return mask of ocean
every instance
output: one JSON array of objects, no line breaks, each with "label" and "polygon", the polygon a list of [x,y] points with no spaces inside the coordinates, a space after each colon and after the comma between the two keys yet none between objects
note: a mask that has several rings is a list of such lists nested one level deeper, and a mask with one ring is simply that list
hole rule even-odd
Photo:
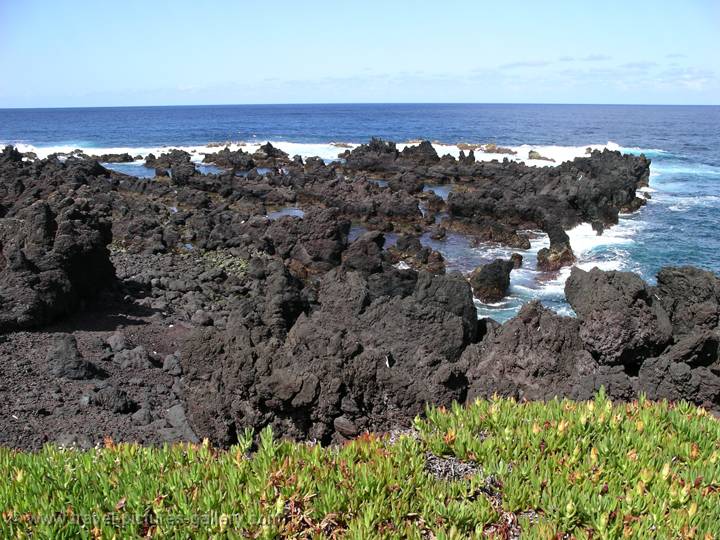
[{"label": "ocean", "polygon": [[[652,283],[661,266],[688,264],[720,272],[720,106],[433,104],[335,104],[331,105],[265,105],[46,109],[0,109],[0,143],[17,145],[22,151],[34,151],[40,156],[79,148],[91,153],[129,152],[133,155],[161,152],[165,148],[185,148],[200,162],[203,152],[218,151],[207,144],[231,142],[251,148],[268,141],[293,155],[316,155],[331,161],[349,145],[361,144],[374,136],[405,143],[426,138],[434,142],[439,153],[458,154],[457,143],[494,143],[517,150],[516,158],[543,167],[548,163],[526,160],[531,148],[558,162],[583,155],[588,146],[644,155],[652,159],[648,205],[635,214],[622,216],[619,224],[598,237],[587,224],[568,231],[580,267],[634,271]],[[572,314],[563,297],[563,286],[570,269],[548,276],[534,270],[536,252],[548,243],[540,234],[526,253],[523,268],[512,272],[510,296],[495,305],[478,304],[478,313],[501,321],[513,316],[524,302],[536,298],[561,313]],[[423,238],[423,242],[442,252],[448,261],[448,269],[469,272],[477,265],[510,254],[510,250],[492,245],[476,245],[461,235],[451,235],[443,242]],[[152,176],[139,161],[111,167],[141,177]],[[429,187],[445,197],[449,186]],[[481,153],[481,160],[506,157]]]}]

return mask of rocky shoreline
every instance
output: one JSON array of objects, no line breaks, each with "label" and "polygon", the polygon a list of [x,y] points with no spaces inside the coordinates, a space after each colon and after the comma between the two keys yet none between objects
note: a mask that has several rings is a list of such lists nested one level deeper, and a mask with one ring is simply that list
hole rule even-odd
[{"label": "rocky shoreline", "polygon": [[[532,301],[506,324],[478,318],[472,298],[502,299],[516,267],[527,264],[552,273],[576,260],[565,229],[587,222],[599,233],[617,223],[619,213],[637,210],[646,202],[637,190],[648,185],[650,160],[603,150],[552,167],[531,167],[510,161],[476,162],[473,153],[439,157],[428,141],[398,151],[393,143],[375,140],[343,153],[338,163],[290,156],[266,143],[255,153],[222,149],[202,160],[223,169],[220,174],[200,174],[186,151],[146,157],[146,166],[156,169],[156,179],[144,180],[111,171],[83,153],[37,159],[9,147],[0,154],[0,272],[4,281],[0,296],[0,400],[7,404],[0,412],[0,444],[29,450],[51,441],[90,447],[105,437],[149,443],[209,438],[215,445],[230,446],[244,428],[272,426],[278,435],[327,443],[342,441],[366,430],[381,431],[404,426],[429,403],[447,405],[497,393],[524,399],[545,399],[558,395],[585,400],[604,385],[611,397],[628,401],[644,391],[650,398],[685,399],[720,412],[720,363],[718,359],[719,285],[715,274],[690,267],[662,269],[653,287],[631,273],[573,270],[564,292],[578,318],[561,316]],[[447,272],[442,255],[419,242],[424,232],[441,241],[448,230],[519,249],[530,245],[525,230],[544,230],[551,242],[535,260],[499,260],[466,276]],[[270,210],[290,206],[302,209],[303,215],[269,219]],[[446,200],[423,188],[445,184],[454,186]],[[105,155],[104,162],[124,162],[138,157]],[[388,232],[398,235],[395,245],[385,246]]]}]

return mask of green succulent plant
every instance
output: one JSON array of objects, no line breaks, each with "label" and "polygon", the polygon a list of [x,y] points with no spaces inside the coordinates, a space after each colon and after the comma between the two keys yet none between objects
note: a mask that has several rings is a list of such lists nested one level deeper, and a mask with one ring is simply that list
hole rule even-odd
[{"label": "green succulent plant", "polygon": [[[720,423],[704,410],[684,403],[639,401],[614,404],[601,391],[592,402],[557,401],[520,403],[507,399],[479,400],[466,407],[428,408],[425,417],[415,420],[414,431],[395,438],[365,434],[341,446],[330,447],[276,440],[268,427],[257,435],[245,430],[236,446],[220,451],[206,444],[146,447],[109,441],[101,448],[82,451],[49,445],[38,452],[22,452],[0,447],[0,536],[4,538],[123,538],[147,536],[169,538],[513,538],[655,538],[720,539]],[[258,442],[257,451],[249,453],[254,439]]]}]

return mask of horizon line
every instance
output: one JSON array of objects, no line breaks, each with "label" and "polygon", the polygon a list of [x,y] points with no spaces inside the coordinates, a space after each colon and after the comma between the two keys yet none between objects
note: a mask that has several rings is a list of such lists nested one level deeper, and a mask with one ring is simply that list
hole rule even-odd
[{"label": "horizon line", "polygon": [[720,103],[689,104],[671,103],[574,103],[548,102],[457,102],[409,101],[405,102],[397,101],[379,102],[300,102],[294,103],[290,102],[280,103],[209,103],[150,105],[112,105],[78,106],[4,107],[0,107],[0,111],[21,110],[105,109],[132,108],[170,108],[193,107],[230,107],[311,106],[347,106],[370,105],[501,105],[505,106],[510,105],[563,106],[613,106],[624,107],[628,106],[639,107],[719,107]]}]

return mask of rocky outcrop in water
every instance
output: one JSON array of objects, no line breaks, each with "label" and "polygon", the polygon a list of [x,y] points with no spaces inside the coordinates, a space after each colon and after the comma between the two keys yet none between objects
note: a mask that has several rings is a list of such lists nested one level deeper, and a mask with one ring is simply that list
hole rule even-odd
[{"label": "rocky outcrop in water", "polygon": [[402,234],[398,237],[396,243],[387,250],[389,260],[394,264],[399,265],[403,265],[418,270],[425,270],[434,274],[445,274],[445,262],[443,256],[438,252],[422,245],[418,236]]},{"label": "rocky outcrop in water", "polygon": [[534,150],[530,150],[528,154],[528,159],[532,160],[536,160],[549,161],[554,162],[554,160],[541,155],[540,153]]},{"label": "rocky outcrop in water", "polygon": [[273,147],[271,143],[267,142],[255,151],[252,156],[254,162],[263,167],[272,167],[284,164],[289,162],[289,155],[285,152],[277,148]]},{"label": "rocky outcrop in water", "polygon": [[549,272],[554,272],[565,266],[570,266],[576,260],[570,244],[569,236],[557,222],[546,222],[543,229],[548,235],[550,246],[539,250],[537,256],[537,268],[542,271]]},{"label": "rocky outcrop in water", "polygon": [[232,151],[227,147],[213,154],[206,154],[203,159],[203,163],[211,163],[219,167],[227,168],[233,173],[241,171],[249,171],[255,167],[255,163],[250,154],[240,149]]},{"label": "rocky outcrop in water", "polygon": [[594,221],[609,225],[617,223],[619,211],[635,209],[645,203],[636,194],[637,189],[647,184],[649,173],[649,161],[642,157],[623,156],[618,152],[603,151],[550,168],[538,168],[512,163],[489,162],[474,164],[469,190],[451,193],[448,202],[450,216],[470,227],[476,223],[482,224],[482,228],[487,228],[486,220],[497,221],[516,229],[543,229],[551,235],[551,246],[539,261],[541,268],[552,270],[572,262],[572,251],[565,239],[552,239],[562,235],[553,234],[556,230],[568,229],[581,223]]},{"label": "rocky outcrop in water", "polygon": [[175,149],[173,149],[168,152],[162,154],[158,157],[151,153],[145,158],[145,166],[154,169],[169,169],[174,166],[179,166],[183,164],[187,164],[191,162],[191,155],[186,151]]},{"label": "rocky outcrop in water", "polygon": [[519,268],[522,263],[522,257],[518,254],[514,254],[512,258],[508,260],[498,259],[490,263],[481,266],[474,270],[470,276],[469,281],[474,293],[475,297],[483,302],[488,303],[497,302],[506,296],[510,286],[510,274],[513,269]]},{"label": "rocky outcrop in water", "polygon": [[603,151],[553,167],[533,167],[506,161],[477,162],[463,157],[459,160],[446,156],[439,159],[428,141],[399,153],[394,144],[375,139],[367,145],[362,145],[344,155],[348,168],[391,178],[391,187],[396,190],[404,185],[412,192],[425,182],[453,182],[462,185],[463,189],[451,192],[447,206],[453,227],[465,231],[472,231],[484,240],[496,240],[520,247],[517,231],[521,229],[544,229],[551,237],[551,246],[541,253],[539,267],[552,272],[574,261],[571,245],[555,231],[572,228],[582,222],[593,222],[600,227],[617,223],[619,212],[636,210],[645,202],[635,194],[637,189],[647,185],[649,174],[649,161],[642,156],[623,156],[619,152]]},{"label": "rocky outcrop in water", "polygon": [[103,154],[99,156],[91,156],[92,158],[97,160],[103,163],[128,163],[132,162],[136,159],[128,153],[116,153],[114,154]]}]

